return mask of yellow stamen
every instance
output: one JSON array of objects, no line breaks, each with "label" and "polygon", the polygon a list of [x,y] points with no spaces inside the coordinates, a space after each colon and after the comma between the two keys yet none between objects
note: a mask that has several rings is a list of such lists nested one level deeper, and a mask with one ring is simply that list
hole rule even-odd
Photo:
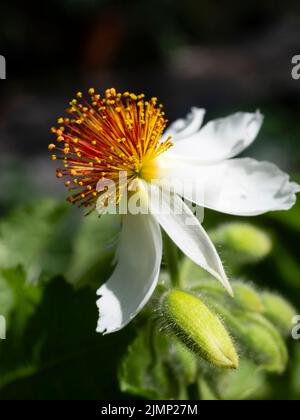
[{"label": "yellow stamen", "polygon": [[[58,118],[59,128],[52,127],[51,132],[56,135],[58,145],[52,143],[48,146],[49,150],[56,149],[58,155],[52,155],[53,160],[62,159],[65,168],[58,171],[59,176],[75,177],[74,182],[73,194],[68,200],[73,203],[77,202],[83,206],[94,205],[98,197],[97,188],[98,181],[105,178],[115,182],[117,191],[115,195],[108,193],[109,198],[105,197],[105,201],[119,203],[122,192],[135,180],[142,179],[148,182],[159,177],[160,169],[156,159],[173,145],[169,138],[162,143],[161,138],[167,123],[164,112],[155,97],[147,101],[144,94],[137,95],[133,93],[127,92],[120,94],[113,88],[107,89],[103,97],[95,93],[94,89],[90,88],[88,92],[91,98],[90,102],[84,99],[82,92],[78,92],[75,99],[71,101],[68,111],[70,118]],[[120,185],[119,174],[126,171],[126,181]],[[70,181],[66,181],[66,186],[70,186]],[[62,142],[63,148],[58,144]]]}]

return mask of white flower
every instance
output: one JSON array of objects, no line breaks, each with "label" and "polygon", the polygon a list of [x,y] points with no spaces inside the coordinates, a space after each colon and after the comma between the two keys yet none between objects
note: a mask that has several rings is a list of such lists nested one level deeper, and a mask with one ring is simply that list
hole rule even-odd
[{"label": "white flower", "polygon": [[[185,198],[191,200],[196,196],[203,198],[195,204],[225,213],[242,216],[252,216],[275,210],[288,210],[295,204],[296,198],[295,193],[300,191],[299,185],[289,181],[289,176],[273,164],[248,158],[231,159],[240,153],[254,141],[262,125],[263,118],[260,113],[238,113],[225,118],[210,122],[202,127],[205,110],[194,108],[185,120],[179,120],[172,124],[163,137],[164,141],[170,134],[175,145],[157,159],[164,168],[164,177],[160,181],[160,187],[168,191],[172,185],[176,189],[176,181],[183,178],[193,180],[191,189],[185,189]],[[182,215],[170,208],[170,212],[159,213],[159,199],[164,198],[164,205],[169,206],[169,195],[151,185],[151,208],[154,214],[144,215],[124,215],[123,226],[119,245],[117,265],[113,275],[97,292],[100,297],[97,303],[100,315],[97,332],[108,333],[116,331],[127,325],[149,300],[157,284],[162,256],[162,242],[160,225],[184,254],[219,280],[231,295],[232,290],[217,251],[203,228],[186,204],[182,204],[182,199],[177,194],[173,205],[185,208]],[[186,216],[195,219],[193,224],[186,225],[185,220]],[[198,186],[199,194],[193,190]]]},{"label": "white flower", "polygon": [[126,193],[131,191],[134,182],[139,182],[142,197],[147,203],[151,214],[125,214],[123,218],[115,269],[111,277],[98,291],[99,298],[97,302],[100,316],[97,328],[98,332],[109,333],[119,330],[128,324],[149,300],[158,282],[162,255],[161,227],[185,255],[220,281],[231,295],[232,290],[217,251],[201,224],[181,197],[199,206],[234,215],[252,216],[275,210],[286,210],[292,207],[296,200],[296,193],[300,191],[299,185],[290,181],[288,176],[273,164],[248,158],[233,158],[245,150],[255,140],[264,119],[260,113],[240,113],[208,123],[202,127],[205,113],[203,109],[193,108],[187,118],[175,121],[164,134],[167,123],[162,107],[157,104],[157,98],[146,101],[144,96],[127,92],[120,94],[114,89],[108,89],[103,97],[94,93],[94,89],[90,89],[91,102],[83,100],[81,92],[71,101],[68,118],[58,118],[59,128],[52,127],[52,131],[57,137],[57,144],[49,144],[53,160],[61,159],[64,167],[57,170],[57,177],[68,176],[66,183],[72,194],[68,201],[95,208],[101,214],[111,203],[120,204]]}]

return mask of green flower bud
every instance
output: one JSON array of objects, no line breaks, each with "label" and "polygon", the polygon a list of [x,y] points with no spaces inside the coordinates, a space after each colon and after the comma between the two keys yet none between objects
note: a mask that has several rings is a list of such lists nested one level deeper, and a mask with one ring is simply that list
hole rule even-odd
[{"label": "green flower bud", "polygon": [[266,257],[271,252],[272,244],[270,237],[262,230],[248,223],[229,223],[222,226],[210,233],[212,240],[218,245],[224,246],[224,251],[229,254],[234,263],[245,263],[258,261]]},{"label": "green flower bud", "polygon": [[297,312],[293,306],[279,295],[274,294],[267,292],[262,294],[262,298],[265,308],[264,315],[269,319],[279,328],[281,332],[285,335],[289,334],[292,325],[292,321]]},{"label": "green flower bud", "polygon": [[231,339],[223,324],[217,316],[203,303],[201,299],[187,292],[178,290],[174,290],[169,292],[164,296],[163,303],[163,313],[169,322],[169,327],[182,341],[189,348],[209,362],[218,367],[227,368],[238,368],[238,356]]},{"label": "green flower bud", "polygon": [[216,302],[213,306],[214,306],[225,319],[231,331],[244,348],[245,353],[261,367],[268,371],[276,373],[281,373],[285,370],[288,359],[288,355],[286,346],[278,330],[266,319],[260,314],[240,311],[231,311]]},{"label": "green flower bud", "polygon": [[264,306],[261,298],[254,288],[247,284],[240,282],[234,282],[233,286],[235,301],[247,310],[251,312],[262,313],[264,310]]},{"label": "green flower bud", "polygon": [[260,315],[256,314],[246,314],[240,318],[242,318],[242,322],[244,322],[244,326],[247,337],[247,342],[257,361],[262,367],[268,371],[276,373],[281,373],[285,370],[288,359],[287,349],[281,336],[271,323],[270,323]]},{"label": "green flower bud", "polygon": [[241,281],[235,281],[231,282],[232,287],[234,292],[234,300],[227,294],[220,282],[210,278],[204,278],[188,277],[188,280],[185,279],[185,287],[189,288],[188,287],[196,292],[200,292],[206,295],[213,296],[217,301],[228,302],[229,306],[235,305],[236,306],[238,305],[244,309],[251,312],[260,313],[264,313],[265,307],[260,296],[260,295],[253,285],[245,283]]}]

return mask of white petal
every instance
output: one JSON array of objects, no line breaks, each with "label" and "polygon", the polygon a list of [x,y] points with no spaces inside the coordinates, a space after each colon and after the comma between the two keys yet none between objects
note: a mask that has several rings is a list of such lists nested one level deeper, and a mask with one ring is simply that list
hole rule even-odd
[{"label": "white petal", "polygon": [[176,142],[192,135],[198,131],[202,125],[205,114],[205,110],[203,109],[194,107],[185,119],[180,119],[173,122],[164,134],[162,141],[166,140],[170,135],[172,138],[172,142]]},{"label": "white petal", "polygon": [[261,113],[257,111],[256,113],[237,113],[225,118],[215,120],[208,123],[199,131],[191,136],[185,138],[178,142],[169,150],[169,154],[174,154],[179,155],[183,158],[190,158],[200,162],[214,162],[231,158],[239,154],[251,144],[255,140],[263,122],[263,117]]},{"label": "white petal", "polygon": [[152,185],[150,188],[151,194],[151,210],[155,217],[162,227],[182,252],[194,262],[212,275],[220,281],[228,292],[233,295],[232,289],[229,282],[218,254],[214,246],[209,237],[199,222],[190,209],[177,194],[173,194],[170,201],[170,195],[166,192]]},{"label": "white petal", "polygon": [[101,296],[97,302],[99,310],[99,319],[97,328],[97,332],[107,333],[111,333],[121,329],[128,324],[137,313],[143,308],[150,298],[157,284],[159,274],[162,255],[162,241],[160,228],[154,217],[150,215],[125,215],[123,221],[123,226],[120,239],[118,254],[118,263],[111,277],[96,293]]},{"label": "white petal", "polygon": [[300,185],[294,182],[292,182],[291,185],[291,187],[294,193],[296,193],[300,192]]},{"label": "white petal", "polygon": [[169,169],[169,179],[164,179],[164,185],[174,187],[175,191],[178,191],[178,180],[191,180],[190,182],[186,182],[184,188],[181,188],[180,193],[189,200],[194,202],[199,205],[229,214],[244,216],[253,216],[262,214],[271,211],[290,209],[296,203],[296,197],[295,193],[299,191],[299,185],[295,183],[290,182],[288,175],[280,170],[276,165],[268,162],[259,162],[253,159],[247,158],[241,159],[233,159],[210,165],[203,166],[187,165],[186,162],[181,167],[177,165],[171,170]]}]

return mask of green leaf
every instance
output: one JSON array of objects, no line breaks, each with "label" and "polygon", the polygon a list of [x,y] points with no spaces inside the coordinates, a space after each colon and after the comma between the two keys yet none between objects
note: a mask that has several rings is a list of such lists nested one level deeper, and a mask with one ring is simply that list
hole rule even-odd
[{"label": "green leaf", "polygon": [[83,285],[87,283],[91,284],[94,283],[96,287],[100,287],[103,280],[107,279],[112,270],[112,262],[117,246],[118,234],[120,230],[120,218],[115,215],[105,215],[100,218],[94,211],[93,213],[83,219],[73,242],[73,250],[69,268],[66,275],[69,282],[75,285]]},{"label": "green leaf", "polygon": [[73,230],[65,224],[65,218],[67,209],[65,205],[59,204],[52,200],[42,200],[32,204],[26,205],[14,211],[4,220],[0,221],[0,268],[9,268],[18,265],[23,265],[26,270],[27,280],[33,282],[38,281],[41,275],[55,275],[61,273],[66,266],[70,253],[70,248],[68,239]]},{"label": "green leaf", "polygon": [[[12,321],[8,334],[8,339],[1,343],[0,364],[0,399],[67,399],[97,399],[116,398],[120,396],[118,389],[116,367],[132,336],[130,327],[120,333],[103,337],[95,332],[98,314],[95,302],[97,296],[88,288],[76,291],[61,278],[57,278],[46,285],[43,296],[35,311],[27,320],[22,334],[15,347],[9,336],[15,327]],[[18,306],[13,310],[18,312]]]},{"label": "green leaf", "polygon": [[[21,336],[28,320],[33,314],[41,299],[42,293],[42,289],[34,286],[26,282],[26,274],[22,267],[18,267],[13,269],[4,269],[0,270],[0,281],[5,286],[4,295],[8,296],[8,300],[3,299],[4,303],[4,307],[9,304],[9,309],[6,313],[9,323],[12,327],[12,333],[15,335]],[[2,304],[0,307],[0,313],[3,313]]]},{"label": "green leaf", "polygon": [[120,220],[118,216],[110,215],[104,216],[100,219],[95,212],[86,217],[78,209],[70,210],[70,207],[52,200],[45,199],[29,205],[24,206],[14,211],[4,220],[0,221],[0,268],[14,267],[19,264],[23,265],[26,271],[27,280],[32,283],[42,280],[47,281],[50,277],[65,274],[69,282],[76,285],[93,284],[97,287],[108,277],[112,269],[112,263],[117,244],[118,234],[120,227]]},{"label": "green leaf", "polygon": [[[123,360],[120,368],[119,375],[120,389],[125,392],[151,399],[158,399],[169,395],[168,382],[164,364],[153,343],[154,335],[151,324],[145,329],[141,330],[138,336],[129,347],[126,356]],[[161,343],[162,348],[166,347],[166,343]],[[159,346],[159,342],[155,344]]]},{"label": "green leaf", "polygon": [[200,399],[206,401],[215,401],[220,399],[214,392],[212,388],[206,380],[202,378],[200,378],[198,382],[198,390]]},{"label": "green leaf", "polygon": [[129,347],[126,355],[123,359],[119,371],[119,381],[121,390],[130,394],[150,399],[167,399],[171,398],[180,399],[188,398],[187,391],[188,386],[196,380],[197,372],[197,363],[195,357],[180,343],[174,337],[162,334],[157,329],[157,325],[150,323],[138,331],[138,335]]},{"label": "green leaf", "polygon": [[269,392],[268,386],[266,380],[266,376],[253,362],[246,360],[241,360],[239,369],[235,371],[219,372],[210,377],[209,383],[216,394],[221,400],[240,400],[260,398],[264,398]]},{"label": "green leaf", "polygon": [[29,363],[23,366],[22,359],[22,347],[26,328],[29,321],[33,315],[41,299],[42,294],[42,290],[26,283],[25,278],[26,276],[24,270],[20,267],[13,269],[6,269],[0,270],[0,283],[2,286],[2,296],[0,302],[0,313],[6,317],[7,323],[7,337],[5,341],[0,341],[0,388],[16,378],[23,375],[25,371],[29,371],[33,368]]},{"label": "green leaf", "polygon": [[8,318],[9,315],[14,306],[14,297],[13,292],[9,286],[5,277],[1,271],[0,273],[0,315],[5,316],[3,317]]}]

